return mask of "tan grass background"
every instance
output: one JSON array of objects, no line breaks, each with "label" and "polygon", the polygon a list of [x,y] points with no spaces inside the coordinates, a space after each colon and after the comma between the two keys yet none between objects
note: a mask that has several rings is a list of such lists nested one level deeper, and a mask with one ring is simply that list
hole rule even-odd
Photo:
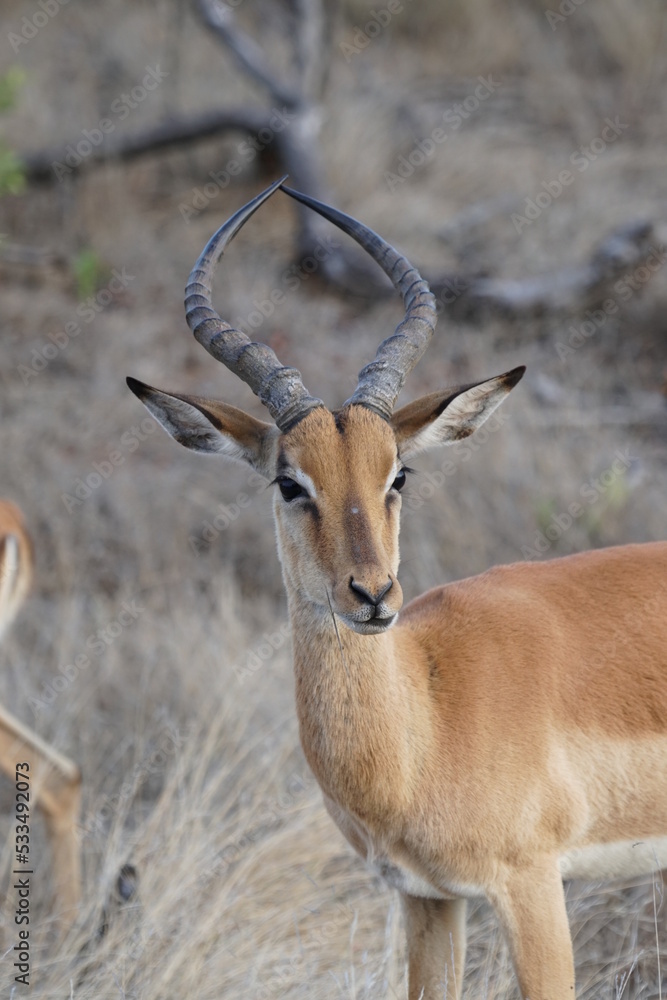
[{"label": "tan grass background", "polygon": [[[1,695],[8,707],[83,766],[85,897],[80,922],[64,945],[56,946],[52,921],[48,850],[38,818],[34,824],[39,863],[33,907],[33,996],[43,998],[391,998],[405,996],[403,945],[396,897],[366,872],[326,816],[298,745],[281,579],[273,543],[269,496],[242,468],[192,456],[161,433],[141,430],[146,415],[123,384],[128,373],[162,387],[215,395],[262,416],[258,401],[194,342],[183,320],[182,289],[190,267],[215,226],[275,176],[276,163],[258,160],[187,225],[179,208],[237,149],[235,135],[121,166],[110,166],[0,202],[0,229],[7,242],[53,250],[59,260],[39,267],[0,261],[0,492],[22,504],[37,545],[35,592],[2,650]],[[404,249],[427,274],[475,265],[515,279],[578,263],[614,225],[648,217],[665,233],[667,65],[664,7],[656,0],[586,0],[552,30],[544,13],[557,3],[413,0],[369,46],[346,61],[341,47],[379,6],[354,0],[339,11],[322,138],[328,179],[338,202]],[[527,363],[529,373],[506,406],[508,420],[476,448],[449,454],[457,468],[442,488],[422,489],[444,456],[425,457],[409,487],[425,502],[404,507],[402,582],[409,598],[430,586],[513,560],[610,465],[619,449],[632,458],[629,468],[551,547],[545,557],[600,545],[665,538],[666,277],[662,269],[564,362],[555,348],[584,317],[442,322],[431,351],[407,385],[404,398]],[[79,136],[104,117],[112,101],[158,63],[169,76],[117,129],[141,130],[166,112],[265,100],[199,26],[184,0],[69,3],[15,55],[7,40],[38,7],[27,0],[5,0],[0,15],[3,66],[21,65],[27,76],[15,109],[3,117],[5,140],[17,151],[31,151]],[[648,880],[637,886],[568,886],[581,997],[657,998],[667,965],[667,931],[659,886]],[[312,278],[287,299],[259,331],[332,407],[347,398],[359,369],[400,316],[399,304],[348,300]],[[294,219],[288,199],[276,197],[235,241],[217,280],[215,301],[234,320],[279,284],[292,258]],[[133,276],[126,289],[27,385],[18,370],[78,313],[73,261],[84,250]],[[470,205],[502,197],[520,208],[616,115],[629,127],[536,221],[517,234],[507,208],[475,226],[465,219]],[[516,996],[506,951],[489,908],[472,907],[465,997],[499,1000]],[[391,194],[383,176],[489,73],[501,85],[399,190]],[[52,699],[48,691],[94,635],[114,622],[126,600],[142,610],[133,622]],[[120,866],[130,860],[141,873],[137,899],[113,911],[105,937],[94,936]],[[123,459],[111,476],[70,512],[62,499],[117,448]],[[190,544],[241,493],[250,499],[231,525],[206,545]],[[9,882],[11,786],[2,782],[0,885]],[[246,0],[238,17],[268,37],[280,27]],[[5,953],[0,964],[0,996],[20,997]],[[0,931],[4,950],[14,944],[11,906],[4,906]]]}]

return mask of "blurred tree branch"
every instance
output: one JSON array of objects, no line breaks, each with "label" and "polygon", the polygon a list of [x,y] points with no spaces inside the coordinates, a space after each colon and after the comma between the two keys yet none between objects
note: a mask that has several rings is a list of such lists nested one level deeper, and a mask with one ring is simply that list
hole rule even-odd
[{"label": "blurred tree branch", "polygon": [[[270,127],[277,110],[274,106],[212,110],[193,116],[173,116],[159,125],[138,133],[107,137],[86,156],[62,169],[74,172],[104,163],[129,160],[235,130],[256,137],[262,130],[271,129],[273,150],[293,186],[326,203],[334,200],[325,180],[326,174],[320,152],[320,136],[323,118],[322,97],[325,90],[330,61],[329,20],[323,0],[292,0],[286,27],[291,49],[291,78],[285,82],[272,70],[261,46],[237,25],[232,8],[218,0],[196,0],[196,10],[203,23],[229,51],[247,75],[267,91],[273,105],[278,104],[286,124],[279,130]],[[328,250],[318,269],[320,277],[347,291],[371,298],[390,291],[391,286],[370,262],[354,247],[345,245]],[[297,253],[300,260],[314,255],[330,230],[326,221],[302,205],[297,205],[298,231]],[[49,183],[58,178],[53,165],[67,163],[67,145],[23,156],[24,175],[29,183]]]},{"label": "blurred tree branch", "polygon": [[[255,41],[238,27],[231,7],[220,0],[197,0],[197,10],[203,22],[230,52],[244,71],[267,91],[272,101],[282,105],[290,117],[289,126],[276,135],[276,150],[283,170],[288,174],[292,185],[310,196],[327,203],[335,200],[326,183],[326,173],[320,151],[320,136],[324,116],[323,101],[331,58],[331,13],[325,7],[325,0],[292,0],[288,28],[292,51],[291,66],[295,72],[286,83],[269,67],[266,54]],[[355,247],[342,246],[327,253],[319,270],[321,277],[349,292],[371,297],[390,291],[390,285]],[[329,223],[304,206],[297,204],[296,209],[299,223],[298,256],[302,259],[313,255],[330,230]]]},{"label": "blurred tree branch", "polygon": [[[189,114],[185,117],[174,116],[154,128],[112,137],[96,148],[77,166],[72,167],[73,171],[102,163],[118,161],[127,161],[171,147],[176,147],[229,131],[241,131],[252,134],[267,126],[270,114],[262,109],[248,107],[205,112],[199,115]],[[57,180],[54,170],[54,163],[64,163],[67,155],[67,144],[22,156],[22,162],[27,180],[31,183],[51,183]]]},{"label": "blurred tree branch", "polygon": [[652,251],[657,240],[653,224],[649,221],[643,220],[624,224],[609,232],[592,251],[589,259],[559,270],[553,268],[544,274],[520,279],[507,279],[477,275],[461,275],[447,280],[437,276],[429,281],[433,291],[446,307],[464,318],[473,318],[482,311],[513,317],[528,317],[548,314],[573,313],[601,302],[609,293],[611,287],[626,270],[640,265]]},{"label": "blurred tree branch", "polygon": [[[129,160],[230,132],[240,132],[256,138],[266,129],[271,131],[271,148],[294,187],[328,204],[336,200],[328,186],[319,143],[324,116],[323,101],[331,59],[332,5],[325,0],[287,0],[287,14],[281,21],[290,56],[283,80],[260,44],[240,27],[233,8],[222,0],[195,0],[195,9],[203,24],[228,51],[246,75],[268,94],[267,106],[246,106],[205,111],[197,115],[173,116],[155,127],[123,135],[109,135],[75,166],[64,168],[73,172],[103,163]],[[633,222],[611,232],[593,252],[588,261],[542,275],[516,280],[493,277],[474,269],[430,276],[430,284],[443,312],[472,320],[482,311],[515,317],[575,311],[600,301],[624,268],[638,264],[646,252],[654,232],[649,222]],[[340,289],[371,299],[391,292],[390,284],[358,249],[346,243],[321,257],[317,274]],[[330,231],[328,222],[302,205],[296,205],[298,224],[297,254],[301,260],[314,255]],[[56,179],[55,165],[66,162],[68,145],[23,156],[24,177],[30,184],[52,182]],[[472,206],[479,223],[496,207]],[[275,128],[275,114],[282,116],[282,128]]]}]

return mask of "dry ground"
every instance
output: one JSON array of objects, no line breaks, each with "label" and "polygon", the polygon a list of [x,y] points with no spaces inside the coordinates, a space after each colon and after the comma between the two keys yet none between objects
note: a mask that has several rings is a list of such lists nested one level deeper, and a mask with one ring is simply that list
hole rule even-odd
[{"label": "dry ground", "polygon": [[[85,778],[81,831],[87,889],[80,923],[65,945],[56,948],[51,921],[47,844],[36,821],[39,867],[33,907],[33,996],[157,1000],[187,997],[391,998],[405,996],[402,942],[396,897],[369,876],[329,821],[298,747],[281,581],[273,547],[269,495],[238,468],[192,456],[155,429],[123,383],[127,373],[168,388],[220,396],[261,416],[258,401],[196,345],[183,322],[182,287],[192,262],[215,225],[274,176],[276,165],[256,162],[187,225],[179,208],[235,152],[238,136],[118,166],[2,200],[0,229],[9,242],[56,251],[55,264],[0,263],[3,285],[0,333],[0,492],[22,504],[38,547],[36,590],[2,651],[1,696],[12,710],[81,764]],[[350,3],[338,23],[323,135],[328,178],[339,203],[404,248],[428,274],[473,264],[515,278],[577,263],[616,224],[648,217],[665,233],[666,18],[658,2],[586,1],[551,29],[544,2],[407,4],[403,13],[362,51],[346,58],[341,47],[369,17],[370,4]],[[441,324],[436,342],[406,388],[406,399],[444,384],[484,377],[526,362],[529,374],[506,405],[507,419],[495,432],[455,453],[456,472],[434,490],[425,474],[438,468],[443,456],[424,459],[404,507],[402,582],[409,597],[434,584],[518,558],[623,453],[627,466],[540,558],[600,545],[665,538],[666,272],[662,268],[569,356],[556,353],[585,316]],[[6,139],[16,150],[35,150],[93,129],[119,95],[158,63],[170,75],[117,129],[140,129],[174,107],[182,110],[261,99],[178,0],[67,4],[15,55],[7,39],[38,6],[6,0],[0,13],[0,44],[7,66],[21,65],[27,78],[15,110],[4,117]],[[667,969],[667,935],[659,888],[647,881],[638,886],[568,886],[581,997],[659,997],[658,955]],[[312,278],[290,295],[259,331],[331,406],[346,399],[358,370],[400,316],[398,304],[348,301]],[[238,238],[220,273],[215,296],[224,314],[237,321],[281,281],[292,257],[293,214],[287,199],[276,197]],[[498,1000],[515,996],[507,955],[490,910],[480,905],[473,910],[465,997]],[[384,175],[471,92],[481,74],[499,82],[492,95],[392,194]],[[607,117],[624,124],[621,133],[534,222],[517,232],[510,217],[599,135]],[[122,293],[90,322],[79,314],[74,259],[91,248],[105,266],[133,276]],[[141,873],[139,897],[114,915],[101,941],[92,935],[121,864],[131,859]],[[69,321],[81,331],[35,376],[20,373]],[[77,504],[66,498],[113,453],[115,470]],[[130,600],[137,618],[109,643],[94,643]],[[471,205],[496,198],[506,206],[479,224],[465,214]],[[0,884],[8,885],[11,827],[1,825]],[[229,527],[202,541],[222,504],[233,514]],[[6,957],[0,970],[1,996],[17,996]],[[67,681],[63,669],[88,650],[91,664]],[[14,941],[8,905],[0,929],[7,949]],[[1,795],[8,814],[11,789],[5,782]]]}]

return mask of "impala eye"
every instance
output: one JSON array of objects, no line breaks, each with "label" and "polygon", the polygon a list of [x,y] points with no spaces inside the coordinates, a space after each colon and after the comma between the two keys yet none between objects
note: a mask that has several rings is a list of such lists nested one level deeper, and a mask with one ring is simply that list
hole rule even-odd
[{"label": "impala eye", "polygon": [[404,486],[406,481],[406,469],[402,468],[397,475],[391,487],[398,492],[400,492]]},{"label": "impala eye", "polygon": [[286,477],[276,480],[282,496],[285,501],[289,502],[301,496],[305,496],[307,495],[305,491],[298,483],[291,479]]}]

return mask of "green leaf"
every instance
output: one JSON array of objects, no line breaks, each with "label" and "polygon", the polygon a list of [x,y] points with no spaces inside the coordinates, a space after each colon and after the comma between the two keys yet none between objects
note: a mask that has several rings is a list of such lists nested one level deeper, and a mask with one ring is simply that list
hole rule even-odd
[{"label": "green leaf", "polygon": [[26,75],[22,68],[15,66],[0,77],[0,112],[5,112],[11,110],[15,105],[19,91],[26,81]]},{"label": "green leaf", "polygon": [[105,283],[108,272],[108,268],[93,249],[87,248],[78,253],[74,259],[72,267],[76,283],[76,292],[79,300],[83,300],[95,294]]},{"label": "green leaf", "polygon": [[26,183],[24,172],[23,165],[18,157],[4,142],[0,141],[0,197],[7,194],[16,195],[20,194],[25,189]]}]

